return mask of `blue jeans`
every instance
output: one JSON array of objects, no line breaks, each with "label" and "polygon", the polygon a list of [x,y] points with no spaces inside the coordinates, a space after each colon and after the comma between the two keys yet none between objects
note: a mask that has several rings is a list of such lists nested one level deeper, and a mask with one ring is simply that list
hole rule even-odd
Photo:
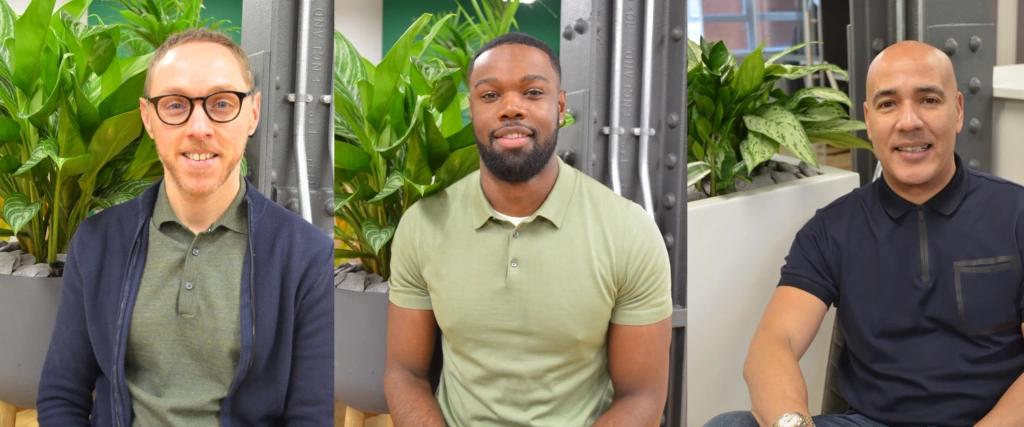
[{"label": "blue jeans", "polygon": [[[854,414],[852,415],[821,415],[812,417],[814,422],[817,427],[885,427],[885,425],[871,420],[861,415]],[[750,411],[736,411],[722,414],[713,418],[706,423],[703,427],[760,427]]]}]

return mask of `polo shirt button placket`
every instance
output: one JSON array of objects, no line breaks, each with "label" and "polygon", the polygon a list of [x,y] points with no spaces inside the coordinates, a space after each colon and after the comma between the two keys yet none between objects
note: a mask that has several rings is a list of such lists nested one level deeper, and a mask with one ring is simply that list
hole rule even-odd
[{"label": "polo shirt button placket", "polygon": [[518,238],[520,233],[519,232],[518,230],[517,230],[513,232],[513,236],[514,238]]},{"label": "polo shirt button placket", "polygon": [[510,262],[510,266],[514,268],[516,268],[518,264],[517,262],[518,261],[514,259]]}]

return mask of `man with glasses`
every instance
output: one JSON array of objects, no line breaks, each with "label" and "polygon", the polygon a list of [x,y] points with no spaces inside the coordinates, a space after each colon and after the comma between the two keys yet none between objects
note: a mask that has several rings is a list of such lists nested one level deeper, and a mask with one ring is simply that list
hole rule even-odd
[{"label": "man with glasses", "polygon": [[333,354],[332,241],[322,231],[264,197],[239,173],[246,143],[259,122],[261,94],[254,91],[254,74],[244,51],[227,36],[200,28],[173,35],[153,55],[140,108],[143,122],[164,166],[165,177],[136,199],[108,209],[83,222],[70,245],[58,315],[39,390],[38,410],[40,425],[145,425],[331,425],[333,418]]}]

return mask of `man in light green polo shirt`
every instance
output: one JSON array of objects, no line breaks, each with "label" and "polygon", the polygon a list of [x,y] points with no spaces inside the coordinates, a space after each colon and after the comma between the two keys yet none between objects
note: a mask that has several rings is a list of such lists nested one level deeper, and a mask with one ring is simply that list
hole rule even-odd
[{"label": "man in light green polo shirt", "polygon": [[[481,159],[481,169],[436,195],[421,200],[406,212],[394,237],[385,380],[386,396],[396,426],[652,426],[658,423],[666,399],[671,325],[670,271],[667,253],[657,226],[638,205],[616,195],[600,183],[564,164],[554,153],[558,127],[565,115],[565,92],[561,90],[559,59],[547,45],[529,36],[512,32],[482,47],[470,67],[470,111]],[[437,327],[442,331],[443,371],[436,395],[432,393],[428,375]]]}]

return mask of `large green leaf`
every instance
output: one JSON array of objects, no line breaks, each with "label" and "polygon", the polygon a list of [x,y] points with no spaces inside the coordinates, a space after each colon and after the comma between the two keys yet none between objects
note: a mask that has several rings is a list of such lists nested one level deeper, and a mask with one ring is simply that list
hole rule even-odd
[{"label": "large green leaf", "polygon": [[374,253],[379,253],[381,249],[391,240],[394,235],[396,227],[390,224],[382,227],[375,218],[366,218],[362,224],[362,233],[365,241],[373,249]]},{"label": "large green leaf", "polygon": [[[788,54],[803,48],[809,43],[799,43],[801,44],[794,45],[786,49],[775,54],[764,63],[769,66],[779,59]],[[811,42],[811,44],[821,44],[821,42]]]},{"label": "large green leaf", "polygon": [[44,147],[48,141],[55,143],[52,139],[41,142],[36,146],[31,153],[27,161],[23,164],[20,167],[13,175],[17,176],[23,174],[31,169],[41,162],[44,159],[48,157],[47,151]]},{"label": "large green leaf", "polygon": [[371,156],[358,147],[348,143],[340,141],[334,141],[335,150],[334,155],[334,167],[338,169],[357,171],[369,171],[372,159]]},{"label": "large green leaf", "polygon": [[[412,134],[419,131],[422,118],[423,105],[428,101],[428,97],[420,96],[417,100],[413,111],[413,115],[408,124],[408,128],[405,129],[404,133],[392,142],[385,140],[380,140],[385,142],[377,145],[373,148],[384,157],[389,160],[394,159],[398,151],[408,140]],[[385,128],[385,136],[392,130],[386,129]],[[391,126],[395,126],[394,122]]]},{"label": "large green leaf", "polygon": [[443,135],[441,131],[436,125],[436,121],[433,115],[428,109],[424,113],[425,142],[427,159],[430,169],[431,175],[438,170],[447,158],[451,150],[448,142]]},{"label": "large green leaf", "polygon": [[828,102],[819,103],[809,107],[803,111],[796,113],[796,117],[803,122],[820,122],[843,118],[847,118],[848,114],[844,108],[837,102],[832,101]]},{"label": "large green leaf", "polygon": [[18,192],[7,194],[7,196],[4,200],[3,213],[4,219],[10,226],[15,236],[18,231],[36,216],[42,205],[42,201],[38,200],[32,204],[28,196]]},{"label": "large green leaf", "polygon": [[687,168],[687,187],[692,186],[698,183],[706,176],[711,173],[711,165],[703,161],[689,162]]},{"label": "large green leaf", "polygon": [[432,93],[431,94],[431,104],[437,111],[445,111],[454,99],[457,92],[457,86],[455,80],[450,77],[445,77],[440,79],[434,84]]},{"label": "large green leaf", "polygon": [[[33,100],[42,99],[40,103],[33,102],[34,109],[27,115],[34,126],[41,128],[46,127],[50,117],[57,108],[62,97],[62,89],[60,84],[60,79],[54,77],[52,85],[40,87],[40,91],[34,94],[38,97]],[[66,75],[74,63],[71,54],[66,54],[60,59],[60,64],[57,70],[58,75],[62,76]]]},{"label": "large green leaf", "polygon": [[402,185],[404,181],[401,173],[397,171],[392,171],[387,178],[383,187],[378,194],[368,201],[368,203],[374,203],[382,201],[387,197],[395,193]]},{"label": "large green leaf", "polygon": [[96,178],[102,168],[114,157],[133,141],[140,136],[142,129],[141,117],[138,109],[115,116],[103,121],[93,136],[88,146],[87,153],[90,157],[89,170],[79,179],[83,190],[91,191],[92,187],[96,183]]},{"label": "large green leaf", "polygon": [[[140,180],[146,176],[151,167],[159,163],[159,156],[156,150],[155,144],[147,132],[143,132],[141,139],[124,176],[128,180]],[[242,176],[246,176],[246,170],[243,169]],[[245,167],[245,157],[243,156],[242,161]]]},{"label": "large green leaf", "polygon": [[389,110],[393,98],[397,92],[397,84],[403,79],[407,77],[410,64],[409,58],[413,43],[423,27],[430,19],[431,14],[424,14],[417,19],[396,42],[381,62],[376,68],[374,77],[372,106],[367,115],[367,119],[372,127],[379,129]]},{"label": "large green leaf", "polygon": [[146,180],[130,180],[118,183],[106,189],[97,197],[93,199],[97,208],[104,209],[127,201],[139,196],[154,183]]},{"label": "large green leaf", "polygon": [[347,90],[354,97],[358,97],[358,91],[355,89],[359,81],[367,78],[367,73],[362,61],[361,56],[353,45],[339,32],[335,30],[334,37],[334,86],[336,90],[341,89]]},{"label": "large green leaf", "polygon": [[747,138],[742,141],[740,145],[740,149],[748,173],[752,173],[755,167],[768,160],[779,150],[779,144],[754,131],[749,131]]},{"label": "large green leaf", "polygon": [[369,200],[371,198],[376,194],[374,190],[368,186],[360,185],[354,193],[336,193],[334,200],[335,204],[335,214],[338,214],[346,204],[353,202]]},{"label": "large green leaf", "polygon": [[479,168],[479,152],[476,145],[475,144],[453,151],[443,164],[438,170],[436,176],[436,181],[441,182],[443,187],[446,188]]},{"label": "large green leaf", "polygon": [[3,63],[5,67],[10,62],[9,55],[10,55],[3,41],[10,37],[14,37],[14,31],[17,20],[17,16],[13,9],[8,5],[6,0],[0,2],[0,63]]},{"label": "large green leaf", "polygon": [[17,142],[21,140],[20,127],[17,122],[7,117],[0,115],[0,146],[7,142]]},{"label": "large green leaf", "polygon": [[449,147],[449,151],[453,152],[472,145],[476,144],[476,138],[472,124],[471,122],[462,127],[462,129],[457,133],[446,138]]},{"label": "large green leaf", "polygon": [[15,46],[13,83],[26,94],[32,94],[33,86],[42,72],[42,61],[40,61],[44,54],[50,21],[54,8],[55,0],[33,0],[16,22],[14,30]]},{"label": "large green leaf", "polygon": [[818,98],[824,101],[832,101],[842,103],[852,108],[852,104],[846,93],[835,89],[824,87],[809,87],[801,89],[794,93],[790,99],[786,103],[786,108],[792,108],[798,105],[800,101],[805,98]]},{"label": "large green leaf", "polygon": [[873,151],[871,144],[849,133],[843,132],[838,133],[820,134],[810,137],[812,142],[824,142],[832,146],[842,148],[856,148],[865,149]]},{"label": "large green leaf", "polygon": [[98,110],[101,121],[126,112],[139,109],[139,99],[143,94],[146,76],[146,73],[139,73],[124,82],[112,93],[101,102]]},{"label": "large green leaf", "polygon": [[688,72],[702,63],[700,59],[702,55],[700,46],[696,43],[689,39],[687,39],[687,72]]},{"label": "large green leaf", "polygon": [[[738,97],[743,97],[753,92],[760,87],[764,79],[765,67],[765,63],[761,51],[764,45],[764,43],[744,58],[732,86]],[[705,114],[710,117],[713,114]]]},{"label": "large green leaf", "polygon": [[840,120],[834,120],[819,122],[813,122],[804,124],[804,129],[808,136],[813,136],[823,134],[865,130],[866,126],[864,122],[856,120],[838,119]]},{"label": "large green leaf", "polygon": [[0,175],[7,174],[11,174],[20,169],[21,163],[17,155],[11,154],[0,157]]},{"label": "large green leaf", "polygon": [[59,152],[58,143],[52,139],[48,139],[41,144],[43,151],[54,163],[61,176],[65,178],[80,175],[88,169],[89,163],[89,157],[86,153],[72,156],[62,156]]},{"label": "large green leaf", "polygon": [[775,104],[765,106],[758,110],[758,115],[751,114],[742,117],[749,130],[760,133],[791,150],[799,159],[817,168],[817,162],[812,150],[809,140],[800,122],[791,112]]},{"label": "large green leaf", "polygon": [[813,73],[821,71],[831,71],[842,76],[847,76],[846,71],[834,64],[826,63],[809,66],[793,65],[772,65],[766,75],[769,76],[777,76],[791,80],[798,79]]}]

